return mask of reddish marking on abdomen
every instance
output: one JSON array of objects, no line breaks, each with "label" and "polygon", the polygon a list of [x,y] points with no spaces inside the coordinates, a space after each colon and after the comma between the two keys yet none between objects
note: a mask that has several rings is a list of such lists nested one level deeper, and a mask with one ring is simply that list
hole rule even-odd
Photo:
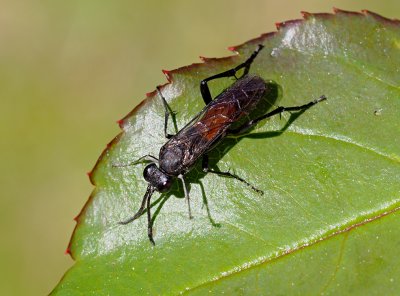
[{"label": "reddish marking on abdomen", "polygon": [[225,126],[231,124],[232,122],[230,119],[225,116],[221,114],[208,119],[201,122],[207,127],[208,127],[207,132],[203,133],[203,137],[204,137],[209,141],[213,140],[221,131],[221,129],[225,128]]},{"label": "reddish marking on abdomen", "polygon": [[235,101],[223,104],[218,104],[210,108],[203,116],[196,126],[203,138],[207,139],[209,141],[213,140],[216,137],[221,133],[221,129],[225,129],[229,125],[237,120],[238,106]]}]

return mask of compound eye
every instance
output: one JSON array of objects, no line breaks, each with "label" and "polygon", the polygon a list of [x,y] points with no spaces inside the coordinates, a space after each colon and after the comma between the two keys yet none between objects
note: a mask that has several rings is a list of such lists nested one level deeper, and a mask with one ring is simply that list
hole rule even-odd
[{"label": "compound eye", "polygon": [[171,188],[172,184],[172,178],[165,176],[164,177],[159,184],[158,188],[156,189],[160,192],[166,192]]},{"label": "compound eye", "polygon": [[144,170],[143,173],[144,179],[149,182],[151,183],[153,178],[155,174],[158,170],[157,166],[153,163],[147,165]]},{"label": "compound eye", "polygon": [[157,167],[156,164],[152,163],[145,167],[143,174],[145,180],[155,187],[157,191],[161,192],[165,192],[169,190],[171,186],[173,181],[172,177],[166,174]]}]

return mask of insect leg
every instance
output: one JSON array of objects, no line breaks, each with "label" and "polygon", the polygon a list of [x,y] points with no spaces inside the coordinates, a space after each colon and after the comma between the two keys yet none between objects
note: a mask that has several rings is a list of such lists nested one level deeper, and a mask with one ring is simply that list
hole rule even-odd
[{"label": "insect leg", "polygon": [[233,178],[245,184],[251,188],[253,190],[262,195],[265,193],[261,190],[255,187],[242,178],[238,176],[235,174],[230,173],[229,171],[225,172],[216,171],[209,168],[208,163],[208,155],[203,155],[202,162],[202,167],[204,172],[208,173],[212,173],[220,176],[225,177]]},{"label": "insect leg", "polygon": [[192,219],[193,217],[191,213],[190,199],[189,196],[185,180],[184,179],[183,175],[179,175],[178,178],[181,179],[183,186],[185,197],[186,201],[187,199],[188,208],[189,218]]},{"label": "insect leg", "polygon": [[147,202],[147,211],[148,229],[148,237],[150,241],[154,246],[155,244],[153,237],[152,219],[151,218],[151,208],[150,201],[153,191],[154,193],[154,189],[153,187],[149,185],[148,187],[151,187],[152,192],[148,195]]},{"label": "insect leg", "polygon": [[147,155],[145,155],[134,161],[126,164],[112,164],[112,167],[125,167],[134,165],[145,162],[151,162],[158,163],[158,159],[155,157],[149,154]]},{"label": "insect leg", "polygon": [[318,103],[327,99],[324,95],[306,104],[300,106],[286,107],[279,107],[272,111],[246,123],[239,127],[235,129],[228,130],[228,134],[233,135],[241,134],[245,132],[250,128],[257,124],[260,121],[278,114],[280,114],[286,111],[299,111],[306,110],[312,106]]},{"label": "insect leg", "polygon": [[201,81],[200,86],[200,90],[204,101],[207,106],[212,100],[212,98],[207,82],[218,78],[231,77],[235,77],[237,80],[236,74],[240,69],[244,68],[244,72],[242,76],[242,77],[248,73],[251,65],[254,60],[260,51],[264,46],[260,44],[257,48],[247,60],[241,64],[240,64],[234,68],[207,78]]},{"label": "insect leg", "polygon": [[173,112],[168,104],[166,100],[162,94],[159,86],[156,87],[158,93],[162,100],[164,107],[165,111],[164,124],[164,133],[166,138],[169,139],[172,137],[174,136],[168,133],[167,134],[167,129],[169,116],[173,117]]},{"label": "insect leg", "polygon": [[[146,201],[149,201],[152,194],[153,194],[154,190],[154,188],[150,185],[148,185],[146,192],[142,200],[141,205],[138,211],[130,218],[126,220],[119,222],[118,223],[122,225],[125,225],[135,220],[141,216],[144,213],[145,209]],[[150,209],[149,206],[148,209]]]}]

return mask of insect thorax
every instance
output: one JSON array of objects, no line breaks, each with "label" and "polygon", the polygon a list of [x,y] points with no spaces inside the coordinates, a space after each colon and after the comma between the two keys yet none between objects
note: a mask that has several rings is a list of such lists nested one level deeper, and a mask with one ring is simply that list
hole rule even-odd
[{"label": "insect thorax", "polygon": [[170,175],[178,176],[178,175],[183,173],[183,149],[177,143],[176,145],[173,141],[168,143],[160,149],[159,160],[159,165],[161,169],[165,172]]}]

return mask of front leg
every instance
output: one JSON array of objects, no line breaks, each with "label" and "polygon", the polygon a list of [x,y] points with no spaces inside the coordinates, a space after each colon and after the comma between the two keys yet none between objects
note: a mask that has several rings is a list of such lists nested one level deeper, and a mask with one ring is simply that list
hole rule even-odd
[{"label": "front leg", "polygon": [[157,164],[158,164],[158,160],[156,157],[149,154],[147,155],[145,155],[134,161],[129,163],[123,164],[112,164],[112,167],[125,167],[135,165],[142,163],[149,162],[153,162]]},{"label": "front leg", "polygon": [[164,107],[165,111],[164,118],[164,134],[167,139],[169,139],[174,136],[168,133],[167,134],[167,129],[169,116],[173,117],[173,112],[168,104],[166,100],[162,94],[159,86],[156,87],[158,93],[162,100]]}]

